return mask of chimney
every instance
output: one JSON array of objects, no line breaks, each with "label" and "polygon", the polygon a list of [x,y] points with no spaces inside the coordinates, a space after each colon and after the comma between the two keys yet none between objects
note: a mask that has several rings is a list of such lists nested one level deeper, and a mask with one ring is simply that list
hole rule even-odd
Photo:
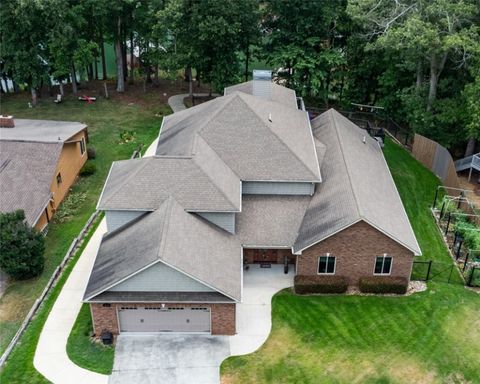
[{"label": "chimney", "polygon": [[271,100],[271,90],[272,70],[253,70],[253,90],[252,94],[257,97],[267,100]]},{"label": "chimney", "polygon": [[0,127],[3,128],[14,128],[15,125],[14,122],[13,116],[6,116],[0,115]]}]

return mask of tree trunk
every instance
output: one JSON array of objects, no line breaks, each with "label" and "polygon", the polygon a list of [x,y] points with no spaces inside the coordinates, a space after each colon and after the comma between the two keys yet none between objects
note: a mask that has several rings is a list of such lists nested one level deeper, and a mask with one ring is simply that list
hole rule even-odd
[{"label": "tree trunk", "polygon": [[188,79],[189,85],[189,96],[191,99],[193,105],[193,84],[192,73],[192,69],[189,65],[186,69],[186,75]]},{"label": "tree trunk", "polygon": [[133,30],[130,34],[130,77],[130,83],[133,84],[134,82],[134,45],[133,47],[134,41],[134,39]]},{"label": "tree trunk", "polygon": [[77,90],[76,73],[74,64],[72,64],[71,76],[72,80],[72,91],[74,95],[77,95]]},{"label": "tree trunk", "polygon": [[423,63],[421,59],[420,58],[417,64],[416,77],[416,90],[417,94],[420,92],[422,84],[423,84]]},{"label": "tree trunk", "polygon": [[121,39],[122,37],[122,25],[121,19],[122,18],[118,17],[117,24],[117,30],[115,42],[116,65],[117,67],[117,92],[123,93],[125,90],[124,66],[123,44]]},{"label": "tree trunk", "polygon": [[102,71],[102,80],[107,80],[106,60],[105,55],[105,51],[103,34],[103,30],[101,29],[100,29],[100,47],[101,51]]},{"label": "tree trunk", "polygon": [[59,90],[62,97],[64,97],[64,89],[63,82],[62,79],[59,83]]},{"label": "tree trunk", "polygon": [[96,80],[98,80],[99,79],[98,74],[98,58],[96,55],[94,59],[95,60],[94,63],[95,79]]},{"label": "tree trunk", "polygon": [[246,56],[245,63],[245,82],[249,81],[248,80],[248,76],[249,76],[248,70],[250,55],[250,51],[248,41],[247,44],[245,55]]},{"label": "tree trunk", "polygon": [[124,80],[126,81],[128,77],[127,55],[127,48],[126,39],[126,35],[127,34],[123,33],[122,45],[123,61],[123,68]]},{"label": "tree trunk", "polygon": [[31,87],[32,106],[36,106],[37,104],[37,90],[33,87]]},{"label": "tree trunk", "polygon": [[7,76],[4,74],[3,73],[2,77],[5,84],[5,93],[9,93],[8,80]]},{"label": "tree trunk", "polygon": [[430,112],[434,103],[436,99],[438,85],[438,81],[441,73],[444,67],[447,57],[447,52],[440,57],[434,54],[433,53],[430,59],[430,79],[428,99],[427,106],[427,111]]},{"label": "tree trunk", "polygon": [[473,155],[475,151],[476,143],[476,139],[474,138],[469,138],[465,152],[464,157],[467,157]]},{"label": "tree trunk", "polygon": [[88,80],[89,82],[93,80],[94,78],[94,76],[93,63],[90,63],[87,68]]}]

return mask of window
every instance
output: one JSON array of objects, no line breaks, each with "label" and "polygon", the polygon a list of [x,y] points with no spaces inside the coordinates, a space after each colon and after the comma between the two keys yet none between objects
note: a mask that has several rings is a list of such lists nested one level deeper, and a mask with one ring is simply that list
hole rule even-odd
[{"label": "window", "polygon": [[318,268],[318,274],[334,274],[335,272],[336,262],[336,258],[327,253],[325,256],[321,256],[319,257]]},{"label": "window", "polygon": [[58,173],[56,177],[57,185],[61,184],[62,182],[62,178],[61,173]]},{"label": "window", "polygon": [[83,136],[80,142],[80,150],[82,157],[85,152],[85,139]]},{"label": "window", "polygon": [[392,257],[388,256],[385,254],[381,256],[376,257],[374,272],[375,275],[389,275],[391,271],[392,261]]}]

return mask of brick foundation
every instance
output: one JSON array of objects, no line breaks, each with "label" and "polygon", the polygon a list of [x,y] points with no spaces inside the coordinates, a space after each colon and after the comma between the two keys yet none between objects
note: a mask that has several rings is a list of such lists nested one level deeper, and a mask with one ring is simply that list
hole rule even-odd
[{"label": "brick foundation", "polygon": [[336,268],[335,275],[347,277],[349,285],[357,286],[359,278],[367,276],[373,276],[375,260],[376,256],[380,256],[385,253],[393,257],[393,262],[390,277],[399,276],[410,279],[414,256],[412,252],[368,224],[362,221],[348,228],[305,250],[298,257],[296,273],[300,275],[317,275],[318,269],[318,257],[329,253],[336,258]]},{"label": "brick foundation", "polygon": [[[211,314],[211,331],[212,335],[234,335],[236,331],[235,304],[202,304],[198,303],[192,304],[174,303],[168,303],[168,307],[206,307],[210,308]],[[117,313],[117,307],[126,306],[151,306],[162,305],[159,303],[133,303],[111,304],[108,306],[98,303],[90,304],[94,329],[94,333],[98,336],[106,329],[116,335],[119,333],[119,327]]]}]

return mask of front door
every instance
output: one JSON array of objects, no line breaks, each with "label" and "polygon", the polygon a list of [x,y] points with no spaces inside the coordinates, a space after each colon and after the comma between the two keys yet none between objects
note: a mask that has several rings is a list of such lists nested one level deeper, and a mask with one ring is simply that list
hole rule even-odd
[{"label": "front door", "polygon": [[254,252],[254,263],[277,263],[278,257],[278,251],[275,249],[255,249]]}]

